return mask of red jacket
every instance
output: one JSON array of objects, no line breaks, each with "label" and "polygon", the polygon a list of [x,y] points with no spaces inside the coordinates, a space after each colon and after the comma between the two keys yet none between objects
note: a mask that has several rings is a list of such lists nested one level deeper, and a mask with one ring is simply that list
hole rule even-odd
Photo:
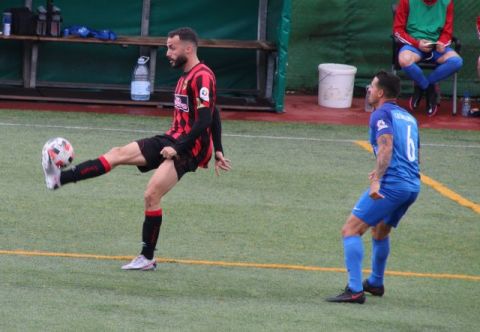
[{"label": "red jacket", "polygon": [[[419,41],[414,38],[406,32],[406,28],[409,14],[409,0],[400,0],[397,7],[393,27],[393,33],[396,39],[402,43],[411,45],[417,48],[419,47]],[[446,19],[443,29],[438,41],[446,45],[450,45],[452,37],[453,31],[453,21],[454,11],[453,0],[451,0],[447,8]],[[427,5],[433,4],[438,0],[423,0]]]}]

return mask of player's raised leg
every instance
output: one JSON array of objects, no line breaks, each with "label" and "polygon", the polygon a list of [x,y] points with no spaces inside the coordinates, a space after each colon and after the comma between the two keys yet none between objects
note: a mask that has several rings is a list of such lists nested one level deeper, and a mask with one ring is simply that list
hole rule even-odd
[{"label": "player's raised leg", "polygon": [[137,142],[132,142],[122,147],[115,147],[103,155],[96,159],[85,161],[67,170],[62,171],[52,163],[48,154],[46,151],[42,151],[42,164],[44,171],[47,188],[52,190],[57,189],[61,186],[71,182],[75,182],[99,176],[109,172],[110,170],[119,165],[135,165],[140,166],[145,165],[146,161],[140,150]]},{"label": "player's raised leg", "polygon": [[153,175],[148,184],[144,195],[145,207],[145,216],[142,233],[142,249],[140,255],[135,258],[128,264],[121,267],[125,270],[154,270],[156,267],[156,262],[154,258],[154,253],[158,239],[162,222],[162,215],[161,200],[164,195],[173,188],[178,181],[177,171],[173,160],[168,159],[163,161]]}]

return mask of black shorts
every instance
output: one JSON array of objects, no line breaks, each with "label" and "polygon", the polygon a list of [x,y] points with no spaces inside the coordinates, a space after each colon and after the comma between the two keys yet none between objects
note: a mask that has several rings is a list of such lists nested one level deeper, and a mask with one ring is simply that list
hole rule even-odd
[{"label": "black shorts", "polygon": [[[136,141],[147,163],[145,166],[136,166],[143,173],[158,168],[159,166],[165,159],[159,152],[166,146],[172,146],[176,143],[171,137],[163,135],[157,135],[152,137],[141,139]],[[182,178],[185,173],[190,172],[194,172],[198,167],[198,162],[191,156],[186,154],[182,155],[178,155],[174,160],[173,158],[178,180]]]}]

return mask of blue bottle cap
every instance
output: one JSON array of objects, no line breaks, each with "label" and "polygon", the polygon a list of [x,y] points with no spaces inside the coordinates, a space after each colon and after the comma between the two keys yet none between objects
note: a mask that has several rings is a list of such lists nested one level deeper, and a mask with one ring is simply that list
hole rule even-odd
[{"label": "blue bottle cap", "polygon": [[3,15],[3,23],[6,24],[12,23],[12,13],[10,12],[4,12]]}]

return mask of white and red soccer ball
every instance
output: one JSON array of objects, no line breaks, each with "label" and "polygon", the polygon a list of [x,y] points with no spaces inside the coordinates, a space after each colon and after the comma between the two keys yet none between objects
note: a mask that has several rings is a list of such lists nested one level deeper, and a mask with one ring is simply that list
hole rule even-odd
[{"label": "white and red soccer ball", "polygon": [[69,166],[72,162],[74,158],[74,150],[72,144],[66,139],[61,137],[57,137],[51,139],[46,142],[43,148],[43,153],[47,153],[54,165],[60,168],[65,168]]}]

